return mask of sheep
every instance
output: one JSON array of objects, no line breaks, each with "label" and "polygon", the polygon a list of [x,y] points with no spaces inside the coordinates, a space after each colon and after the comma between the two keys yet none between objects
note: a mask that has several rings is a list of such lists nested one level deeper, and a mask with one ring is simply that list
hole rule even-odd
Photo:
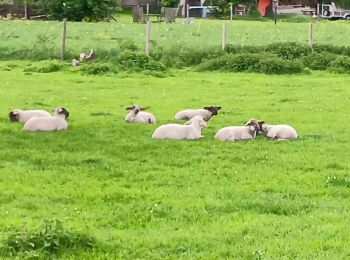
[{"label": "sheep", "polygon": [[78,66],[80,66],[80,61],[76,59],[74,59],[71,61],[71,65],[75,67]]},{"label": "sheep", "polygon": [[270,125],[265,123],[265,121],[257,120],[251,120],[256,124],[257,124],[259,128],[259,132],[260,132],[265,136],[271,139],[274,139],[282,141],[283,140],[293,139],[297,139],[298,135],[296,131],[292,126],[288,125]]},{"label": "sheep", "polygon": [[156,123],[156,118],[153,114],[148,112],[144,112],[145,108],[141,106],[137,105],[133,105],[126,108],[126,110],[129,110],[129,112],[125,117],[125,121],[130,122],[147,123],[152,124]]},{"label": "sheep", "polygon": [[177,112],[174,117],[175,120],[188,120],[194,117],[199,115],[203,117],[203,118],[207,123],[211,118],[211,117],[218,114],[218,111],[222,108],[219,106],[208,106],[201,109],[188,109]]},{"label": "sheep", "polygon": [[215,134],[214,138],[223,141],[234,141],[241,140],[254,139],[256,136],[256,134],[259,130],[258,125],[257,127],[256,123],[249,120],[250,121],[246,122],[245,126],[230,126],[219,129],[217,133]]},{"label": "sheep", "polygon": [[85,60],[89,62],[90,61],[94,60],[96,56],[96,54],[94,50],[92,49],[90,49],[89,53],[85,54],[87,53],[80,53],[80,57],[79,60],[81,61]]},{"label": "sheep", "polygon": [[183,125],[177,124],[169,124],[163,125],[157,128],[154,132],[152,136],[153,139],[198,139],[202,137],[201,132],[202,128],[207,126],[207,124],[201,116],[195,116]]},{"label": "sheep", "polygon": [[68,124],[67,124],[66,120],[69,116],[69,112],[64,108],[60,107],[55,109],[53,115],[49,117],[36,117],[32,118],[25,123],[23,129],[26,131],[50,131],[63,130],[68,128]]},{"label": "sheep", "polygon": [[34,117],[51,117],[51,114],[48,112],[44,110],[28,110],[14,109],[10,111],[8,115],[11,122],[21,122],[25,123],[26,122],[30,119]]}]

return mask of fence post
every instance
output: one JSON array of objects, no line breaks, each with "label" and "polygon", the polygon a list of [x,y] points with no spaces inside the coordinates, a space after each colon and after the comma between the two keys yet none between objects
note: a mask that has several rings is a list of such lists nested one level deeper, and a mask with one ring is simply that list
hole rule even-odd
[{"label": "fence post", "polygon": [[321,4],[317,3],[316,16],[317,14],[317,21],[320,21],[320,12],[319,7],[320,9],[320,5]]},{"label": "fence post", "polygon": [[222,50],[225,50],[227,37],[227,27],[225,22],[223,23],[222,32]]},{"label": "fence post", "polygon": [[308,28],[308,41],[309,47],[312,51],[313,47],[313,26],[312,22],[310,22]]},{"label": "fence post", "polygon": [[149,20],[149,4],[146,5],[146,10],[147,20]]},{"label": "fence post", "polygon": [[24,19],[26,19],[27,21],[28,17],[28,12],[27,5],[27,1],[24,1]]},{"label": "fence post", "polygon": [[64,18],[63,21],[63,27],[62,36],[61,51],[61,60],[63,61],[65,58],[65,46],[66,36],[66,32],[67,18]]},{"label": "fence post", "polygon": [[230,3],[230,21],[234,20],[233,19],[233,5],[234,4]]},{"label": "fence post", "polygon": [[150,48],[150,21],[147,21],[146,26],[146,38],[145,49],[145,53],[148,57],[149,56]]}]

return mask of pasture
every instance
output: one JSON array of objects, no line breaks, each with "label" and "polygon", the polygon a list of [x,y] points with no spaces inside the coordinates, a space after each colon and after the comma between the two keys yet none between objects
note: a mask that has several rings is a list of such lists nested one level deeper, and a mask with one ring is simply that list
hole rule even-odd
[{"label": "pasture", "polygon": [[[133,45],[144,49],[146,24],[131,24],[131,17],[128,16],[126,20],[123,16],[123,23],[112,22],[108,23],[72,23],[68,22],[66,47],[68,52],[78,55],[83,50],[94,48],[99,52],[118,53],[123,47]],[[36,52],[44,51],[47,58],[59,58],[62,26],[62,22],[48,21],[0,21],[0,49],[6,57],[22,58],[24,52],[32,58],[33,46]],[[221,34],[223,21],[217,20],[194,20],[192,24],[183,24],[179,18],[175,24],[151,23],[151,52],[160,48],[168,48],[172,46],[179,46],[197,49],[205,49],[221,46]],[[276,27],[272,21],[267,22],[253,21],[238,21],[228,22],[227,37],[227,43],[237,46],[263,46],[271,43],[282,42],[296,42],[307,44],[308,40],[308,23],[278,22]],[[349,46],[350,40],[350,27],[348,21],[327,21],[317,22],[310,20],[314,22],[313,43],[318,44],[329,44],[337,46]]]},{"label": "pasture", "polygon": [[[94,250],[63,250],[60,258],[69,259],[203,258],[268,259],[344,259],[350,256],[349,241],[350,227],[349,130],[348,116],[350,96],[348,88],[350,76],[316,72],[306,75],[271,76],[251,73],[202,73],[178,70],[172,72],[172,76],[156,78],[142,74],[125,74],[98,76],[83,75],[70,71],[50,73],[27,73],[22,71],[30,61],[0,61],[1,88],[0,119],[1,148],[0,154],[0,248],[7,248],[6,239],[18,230],[38,230],[45,219],[59,219],[67,230],[87,233],[97,240]],[[203,132],[205,137],[197,141],[156,141],[149,137],[158,125],[172,121],[175,112],[184,108],[199,107],[216,103],[224,107]],[[223,126],[240,125],[250,118],[260,118],[272,123],[289,123],[297,129],[300,137],[297,141],[275,142],[259,137],[253,141],[226,143],[213,140],[214,133]],[[68,131],[49,133],[24,133],[20,123],[9,123],[7,112],[14,107],[51,109],[60,105],[65,106],[71,113]],[[127,124],[123,119],[126,113],[125,107],[134,103],[143,105],[156,115],[159,121],[157,125]],[[32,26],[37,33],[45,33],[37,27],[45,27],[43,23],[12,22],[14,31]],[[22,252],[22,256],[46,257],[42,252]],[[97,24],[81,24],[87,28],[97,28]],[[116,37],[122,37],[122,31],[115,30]],[[140,32],[144,25],[134,25]],[[185,25],[169,25],[175,29]],[[97,30],[104,31],[104,24]],[[54,28],[58,23],[50,22]],[[1,28],[7,25],[1,21]]]}]

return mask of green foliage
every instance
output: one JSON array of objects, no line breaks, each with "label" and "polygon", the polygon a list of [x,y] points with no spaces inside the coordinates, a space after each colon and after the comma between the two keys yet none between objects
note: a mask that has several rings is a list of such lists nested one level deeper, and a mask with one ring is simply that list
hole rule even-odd
[{"label": "green foliage", "polygon": [[180,0],[161,0],[160,2],[161,6],[168,7],[178,7]]},{"label": "green foliage", "polygon": [[299,58],[306,55],[310,51],[307,45],[294,42],[288,42],[284,43],[273,43],[266,46],[265,51],[277,54],[280,58],[291,60]]},{"label": "green foliage", "polygon": [[89,21],[93,21],[100,20],[107,17],[115,10],[117,1],[115,0],[40,0],[40,4],[46,12],[47,12],[51,15],[53,19],[60,19],[66,18],[70,20],[79,21],[83,20]]},{"label": "green foliage", "polygon": [[340,56],[335,60],[330,63],[330,70],[337,73],[350,73],[350,57],[344,56]]},{"label": "green foliage", "polygon": [[95,247],[96,241],[94,238],[86,234],[67,231],[63,228],[62,223],[58,220],[46,220],[37,232],[26,228],[22,230],[18,230],[9,235],[3,243],[3,245],[0,249],[0,253],[3,255],[16,256],[40,256],[41,254],[46,255],[58,255],[66,251],[87,250],[91,250]]},{"label": "green foliage", "polygon": [[84,72],[82,73],[93,75],[99,75],[109,73],[107,72],[117,73],[118,71],[115,65],[103,63],[90,63],[92,64],[87,64],[83,65],[81,69]]},{"label": "green foliage", "polygon": [[283,60],[270,54],[264,53],[259,54],[229,54],[203,62],[199,67],[199,71],[212,70],[216,70],[234,72],[258,72],[268,74],[286,74],[299,73],[303,71],[302,63],[295,61],[289,61]]},{"label": "green foliage", "polygon": [[323,51],[318,53],[316,52],[312,52],[307,55],[303,57],[302,56],[302,61],[305,66],[313,70],[327,70],[329,67],[332,61],[334,61],[337,57],[337,55],[327,52]]},{"label": "green foliage", "polygon": [[141,52],[136,52],[128,50],[124,51],[124,53],[123,51],[117,59],[118,64],[124,69],[128,70],[137,71],[144,70],[165,71],[166,67],[161,62],[157,61]]},{"label": "green foliage", "polygon": [[61,70],[65,67],[63,63],[59,61],[55,60],[50,60],[52,61],[43,61],[35,64],[35,66],[29,66],[22,71],[27,72],[32,72],[45,73],[49,73],[56,72]]}]

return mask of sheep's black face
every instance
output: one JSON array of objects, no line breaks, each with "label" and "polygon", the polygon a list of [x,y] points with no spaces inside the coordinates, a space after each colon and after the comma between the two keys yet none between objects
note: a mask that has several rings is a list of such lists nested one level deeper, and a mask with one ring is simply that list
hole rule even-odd
[{"label": "sheep's black face", "polygon": [[9,118],[11,122],[18,122],[19,120],[19,114],[16,112],[11,111],[9,114]]},{"label": "sheep's black face", "polygon": [[60,107],[58,114],[64,115],[66,119],[69,117],[69,113],[66,109],[62,107],[61,109]]},{"label": "sheep's black face", "polygon": [[137,115],[140,111],[141,110],[137,108],[133,110],[135,115]]},{"label": "sheep's black face", "polygon": [[213,114],[211,115],[217,115],[219,110],[222,108],[219,106],[208,106],[210,107],[205,107],[203,108],[209,111]]}]

